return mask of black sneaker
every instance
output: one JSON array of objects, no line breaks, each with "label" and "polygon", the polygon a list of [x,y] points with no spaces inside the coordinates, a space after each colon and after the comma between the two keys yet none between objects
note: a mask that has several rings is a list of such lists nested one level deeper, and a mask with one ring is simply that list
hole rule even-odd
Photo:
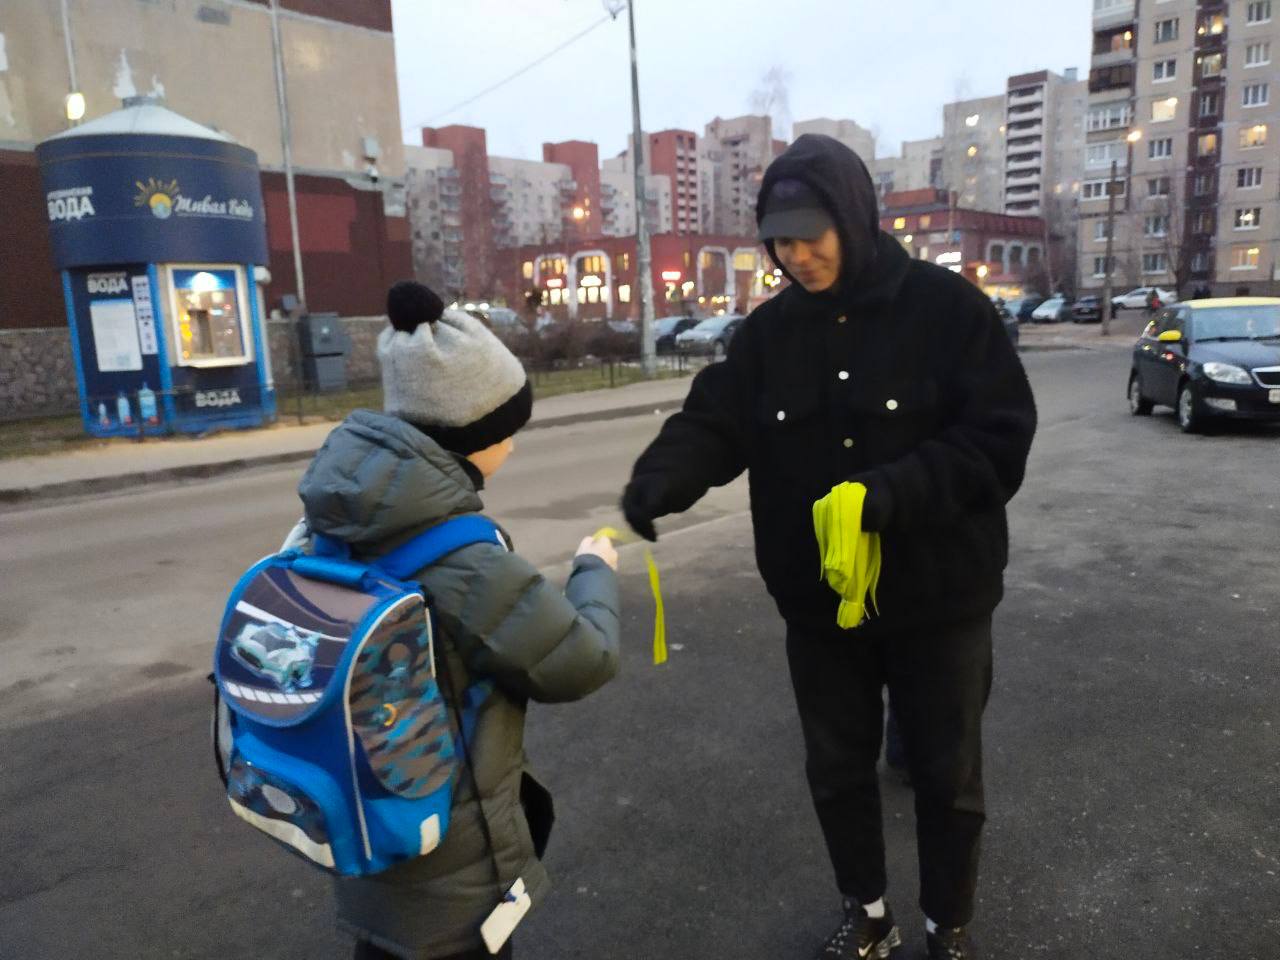
[{"label": "black sneaker", "polygon": [[977,955],[964,928],[952,929],[939,929],[934,933],[927,933],[927,960],[976,960]]},{"label": "black sneaker", "polygon": [[884,917],[871,919],[860,904],[846,904],[844,920],[817,954],[815,960],[884,960],[890,956],[890,951],[901,944],[900,933],[894,921],[891,910],[886,903]]}]

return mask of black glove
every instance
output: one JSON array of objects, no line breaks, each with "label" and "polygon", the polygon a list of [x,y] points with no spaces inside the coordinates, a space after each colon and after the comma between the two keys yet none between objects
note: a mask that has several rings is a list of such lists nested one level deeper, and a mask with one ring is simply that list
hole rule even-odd
[{"label": "black glove", "polygon": [[862,511],[862,528],[864,532],[882,532],[889,523],[893,510],[893,501],[891,492],[883,480],[855,477],[852,482],[863,482],[867,489]]},{"label": "black glove", "polygon": [[653,520],[669,512],[664,505],[667,495],[667,482],[661,475],[641,475],[632,479],[625,489],[621,501],[621,508],[628,524],[639,535],[650,542],[656,542],[657,536]]}]

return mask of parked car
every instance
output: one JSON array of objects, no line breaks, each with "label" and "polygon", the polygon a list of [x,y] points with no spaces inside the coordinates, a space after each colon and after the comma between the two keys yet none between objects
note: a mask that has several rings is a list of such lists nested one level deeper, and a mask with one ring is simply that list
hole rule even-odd
[{"label": "parked car", "polygon": [[1019,322],[1010,310],[1005,301],[997,297],[992,300],[1002,321],[1006,333],[1016,348],[1019,342],[1020,337]]},{"label": "parked car", "polygon": [[744,318],[740,315],[732,314],[724,314],[702,320],[693,328],[676,335],[676,347],[679,352],[693,354],[711,354],[717,361],[726,355],[729,342]]},{"label": "parked car", "polygon": [[1053,323],[1066,321],[1070,316],[1070,302],[1064,297],[1055,297],[1044,301],[1034,309],[1031,315],[1032,322],[1044,322]]},{"label": "parked car", "polygon": [[699,322],[699,318],[688,316],[678,315],[658,318],[655,322],[655,329],[656,351],[661,354],[676,352],[676,336],[696,326]]},{"label": "parked car", "polygon": [[1071,306],[1071,316],[1074,323],[1100,323],[1102,319],[1102,308],[1101,297],[1094,295],[1089,295],[1078,300]]},{"label": "parked car", "polygon": [[1182,431],[1192,433],[1210,429],[1217,418],[1280,422],[1280,298],[1226,298],[1195,301],[1160,310],[1149,324],[1135,346],[1127,387],[1130,411],[1135,415],[1148,415],[1156,405],[1173,407]]},{"label": "parked car", "polygon": [[1113,310],[1126,309],[1147,309],[1150,293],[1154,289],[1162,305],[1167,306],[1180,301],[1175,292],[1156,287],[1140,287],[1112,299]]},{"label": "parked car", "polygon": [[1020,322],[1030,322],[1033,311],[1044,302],[1045,298],[1035,295],[1030,295],[1008,301],[1007,306],[1013,317]]}]

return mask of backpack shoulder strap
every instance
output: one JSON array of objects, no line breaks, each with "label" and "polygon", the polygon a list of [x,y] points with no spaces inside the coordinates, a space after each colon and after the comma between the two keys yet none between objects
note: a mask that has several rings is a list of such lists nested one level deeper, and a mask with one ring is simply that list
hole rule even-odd
[{"label": "backpack shoulder strap", "polygon": [[476,514],[455,517],[438,524],[370,564],[402,581],[417,571],[434,563],[460,548],[482,542],[493,542],[506,549],[506,544],[497,525],[486,517]]}]

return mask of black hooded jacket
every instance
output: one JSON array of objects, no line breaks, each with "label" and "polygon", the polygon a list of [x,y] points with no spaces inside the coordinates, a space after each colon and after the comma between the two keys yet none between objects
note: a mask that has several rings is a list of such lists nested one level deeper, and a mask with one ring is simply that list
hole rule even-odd
[{"label": "black hooded jacket", "polygon": [[804,180],[824,199],[841,235],[843,263],[838,293],[811,294],[794,283],[748,316],[731,342],[726,360],[698,373],[681,412],[672,416],[634,466],[632,483],[646,488],[655,516],[684,511],[708,491],[748,470],[758,567],[786,622],[803,628],[831,631],[840,599],[822,579],[811,505],[844,480],[863,482],[868,487],[867,527],[881,531],[883,560],[878,615],[856,630],[860,635],[953,621],[990,612],[1001,599],[1008,546],[1005,506],[1020,487],[1037,420],[1030,384],[994,308],[983,293],[956,273],[910,258],[895,239],[879,230],[875,189],[863,162],[833,138],[805,134],[769,166],[762,183],[758,217],[773,184],[784,177]]}]

